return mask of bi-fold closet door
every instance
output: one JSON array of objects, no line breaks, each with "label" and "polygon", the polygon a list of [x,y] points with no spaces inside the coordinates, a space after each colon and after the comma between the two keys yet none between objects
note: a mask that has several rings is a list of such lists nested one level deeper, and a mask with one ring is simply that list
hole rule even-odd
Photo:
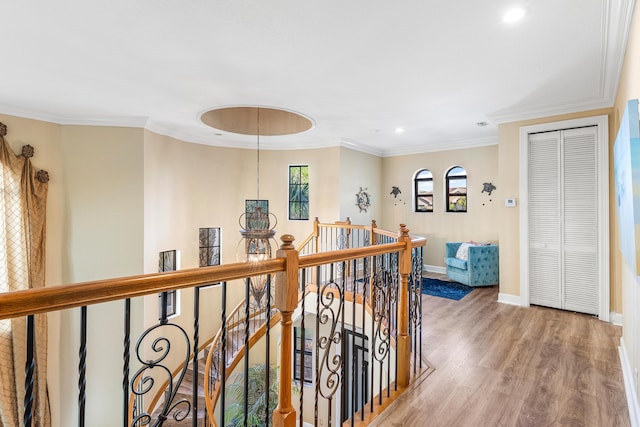
[{"label": "bi-fold closet door", "polygon": [[598,315],[599,301],[599,237],[598,205],[600,201],[598,190],[598,135],[596,126],[529,134],[528,149],[529,302],[533,304]]}]

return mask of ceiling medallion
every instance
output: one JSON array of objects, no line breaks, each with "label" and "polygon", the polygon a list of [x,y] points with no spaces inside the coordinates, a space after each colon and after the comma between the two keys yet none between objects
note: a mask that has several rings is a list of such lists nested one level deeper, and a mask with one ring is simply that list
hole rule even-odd
[{"label": "ceiling medallion", "polygon": [[307,117],[301,114],[283,109],[252,106],[237,106],[214,109],[206,112],[202,114],[201,119],[204,124],[216,129],[232,133],[247,135],[274,136],[291,135],[307,131],[313,127],[313,122]]}]

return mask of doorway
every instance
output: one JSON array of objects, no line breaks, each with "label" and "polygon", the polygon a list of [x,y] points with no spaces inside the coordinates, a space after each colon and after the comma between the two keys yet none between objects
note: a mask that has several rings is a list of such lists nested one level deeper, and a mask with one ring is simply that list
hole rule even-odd
[{"label": "doorway", "polygon": [[609,321],[609,259],[608,116],[593,117],[524,127],[520,128],[520,269],[521,305],[526,306],[534,304],[595,314],[602,320]]}]

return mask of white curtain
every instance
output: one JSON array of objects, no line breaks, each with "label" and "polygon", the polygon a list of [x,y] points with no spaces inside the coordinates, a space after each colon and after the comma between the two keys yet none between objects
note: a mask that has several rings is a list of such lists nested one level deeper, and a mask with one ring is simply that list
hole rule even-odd
[{"label": "white curtain", "polygon": [[[4,138],[7,127],[0,123],[0,207],[0,218],[3,222],[0,226],[0,292],[9,292],[44,286],[45,218],[48,175],[44,170],[36,172],[29,158],[33,156],[33,147],[25,146],[21,155],[16,156]],[[26,318],[18,318],[0,321],[0,427],[23,426],[25,379],[26,345]],[[36,344],[34,349],[36,364],[34,379],[33,398],[34,415],[32,426],[45,427],[51,426],[46,381],[47,353],[47,334],[46,315],[37,315],[35,319]]]}]

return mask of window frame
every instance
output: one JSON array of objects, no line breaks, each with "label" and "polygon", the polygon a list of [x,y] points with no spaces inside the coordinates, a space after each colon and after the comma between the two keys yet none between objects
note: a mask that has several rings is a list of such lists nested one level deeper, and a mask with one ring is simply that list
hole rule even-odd
[{"label": "window frame", "polygon": [[220,227],[207,227],[199,229],[199,267],[205,267],[209,266],[220,265],[221,261],[221,234]]},{"label": "window frame", "polygon": [[[414,176],[414,212],[419,213],[432,213],[434,210],[434,183],[433,174],[428,168],[424,168],[417,171]],[[419,201],[420,197],[430,197],[431,201],[431,205],[430,210],[426,204],[421,204],[427,206],[426,210],[419,209],[420,204]],[[425,182],[431,182],[431,192],[422,194],[419,191],[420,184]],[[425,172],[429,174],[429,177],[420,177],[421,174],[425,173]]]},{"label": "window frame", "polygon": [[[288,220],[309,220],[309,164],[297,164],[295,165],[289,165],[288,170]],[[297,169],[298,182],[294,182],[293,178]],[[306,174],[303,174],[303,169],[306,169]],[[298,213],[294,215],[295,211]]]},{"label": "window frame", "polygon": [[[179,315],[179,293],[176,289],[169,291],[158,293],[159,300],[158,305],[158,316],[160,321],[164,323],[170,318]],[[179,252],[174,249],[173,250],[163,251],[159,252],[159,262],[158,271],[162,272],[177,271],[179,263],[178,260]],[[163,302],[164,302],[166,309],[163,311]]]},{"label": "window frame", "polygon": [[[456,165],[448,169],[445,175],[445,211],[448,213],[464,213],[468,212],[468,173],[464,167]],[[464,179],[464,194],[451,194],[451,181],[461,180]],[[464,209],[451,209],[451,197],[464,198]],[[457,174],[454,170],[459,169],[465,174],[463,175]],[[458,205],[457,200],[454,206]],[[456,188],[463,188],[461,187],[453,187]]]},{"label": "window frame", "polygon": [[[293,364],[294,378],[299,384],[301,379],[300,372],[300,365],[298,361],[309,361],[309,365],[304,365],[305,372],[310,370],[310,375],[304,377],[304,385],[312,384],[314,380],[313,359],[313,331],[308,328],[304,328],[305,336],[301,337],[302,327],[300,326],[294,326],[294,351]],[[302,338],[304,338],[305,344],[308,340],[311,344],[310,349],[305,348],[301,348]]]}]

